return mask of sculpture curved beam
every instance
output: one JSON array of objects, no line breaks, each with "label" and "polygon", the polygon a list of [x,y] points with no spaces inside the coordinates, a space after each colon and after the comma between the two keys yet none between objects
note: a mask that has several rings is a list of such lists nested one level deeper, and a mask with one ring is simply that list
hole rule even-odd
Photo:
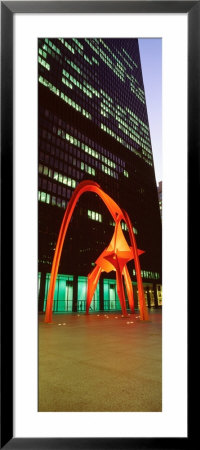
[{"label": "sculpture curved beam", "polygon": [[91,302],[97,286],[101,273],[102,270],[101,267],[96,266],[88,276],[87,291],[86,311],[86,314],[89,314],[89,310]]},{"label": "sculpture curved beam", "polygon": [[140,311],[140,319],[143,320],[148,320],[148,313],[145,302],[144,291],[142,281],[140,264],[137,250],[137,246],[135,237],[130,219],[126,211],[124,209],[123,212],[123,216],[128,228],[131,244],[134,254],[134,258],[138,288],[139,305]]},{"label": "sculpture curved beam", "polygon": [[124,278],[127,292],[129,304],[130,308],[132,312],[133,314],[134,312],[134,302],[133,289],[131,280],[129,272],[127,267],[125,264],[123,271]]},{"label": "sculpture curved beam", "polygon": [[119,264],[117,256],[116,257],[116,275],[117,287],[117,291],[121,306],[123,315],[126,316],[127,316],[126,303],[124,289],[122,275]]},{"label": "sculpture curved beam", "polygon": [[74,191],[66,209],[61,226],[58,238],[54,255],[51,273],[50,283],[46,306],[45,318],[45,322],[48,323],[52,321],[52,310],[56,279],[62,250],[67,230],[75,207],[77,202],[81,195],[85,192],[93,192],[99,195],[107,207],[111,214],[114,220],[122,216],[122,212],[120,207],[103,191],[97,183],[90,180],[85,180],[80,183]]},{"label": "sculpture curved beam", "polygon": [[[139,295],[139,302],[141,302],[141,317],[143,321],[147,315],[145,312],[145,303],[142,296],[143,288],[141,280],[140,268],[136,242],[134,237],[130,220],[126,212],[121,209],[114,200],[103,191],[97,183],[91,180],[85,180],[80,183],[74,191],[66,209],[60,229],[55,251],[52,266],[49,290],[47,299],[45,317],[44,321],[49,324],[52,320],[52,311],[55,287],[56,279],[65,237],[75,207],[81,195],[85,192],[93,192],[99,195],[107,207],[115,222],[119,223],[123,219],[127,224],[132,245],[133,245],[135,257],[137,278],[139,281],[138,285]],[[118,289],[120,293],[120,301],[122,305],[122,311],[126,311],[125,299],[121,274],[117,273],[118,285]]]}]

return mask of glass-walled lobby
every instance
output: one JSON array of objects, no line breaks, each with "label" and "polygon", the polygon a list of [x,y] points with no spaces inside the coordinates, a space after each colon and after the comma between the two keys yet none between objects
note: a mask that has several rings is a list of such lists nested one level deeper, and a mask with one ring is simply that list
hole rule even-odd
[{"label": "glass-walled lobby", "polygon": [[[76,301],[76,312],[86,312],[87,281],[87,277],[82,276],[78,276],[78,281],[75,280],[73,275],[68,275],[58,274],[56,281],[53,308],[54,313],[72,313],[74,310],[73,305]],[[117,292],[116,279],[111,279],[105,278],[102,280],[103,286],[103,308],[100,304],[100,285],[99,281],[90,306],[90,312],[101,311],[99,310],[110,311],[120,311],[121,309],[120,303]],[[155,307],[155,287],[150,283],[143,283],[146,305],[149,307]],[[45,312],[50,280],[50,273],[46,274],[44,299],[43,312]],[[162,293],[160,285],[156,285],[156,294],[158,301],[158,306],[162,306]],[[136,282],[132,282],[134,295],[135,307],[137,308],[138,303],[137,294],[137,286]],[[38,275],[38,296],[40,292],[41,278],[41,272]],[[127,293],[125,288],[126,305],[128,310],[129,309]],[[77,286],[74,285],[77,282]]]}]

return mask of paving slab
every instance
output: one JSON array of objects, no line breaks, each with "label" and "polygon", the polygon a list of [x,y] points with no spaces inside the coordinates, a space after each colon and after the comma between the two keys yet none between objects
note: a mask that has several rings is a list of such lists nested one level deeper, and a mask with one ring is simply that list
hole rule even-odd
[{"label": "paving slab", "polygon": [[38,410],[45,412],[49,411],[66,412],[157,412],[162,411],[162,315],[161,310],[151,310],[149,316],[149,322],[140,321],[138,313],[125,317],[118,313],[98,313],[87,316],[83,314],[59,315],[54,313],[52,325],[44,323],[44,315],[39,315],[39,341]]}]

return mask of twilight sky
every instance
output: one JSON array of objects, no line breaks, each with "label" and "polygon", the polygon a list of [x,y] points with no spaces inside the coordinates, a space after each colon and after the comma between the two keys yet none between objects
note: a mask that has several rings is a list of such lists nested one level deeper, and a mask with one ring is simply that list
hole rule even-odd
[{"label": "twilight sky", "polygon": [[148,115],[152,145],[156,180],[157,183],[162,180],[162,39],[156,38],[141,38],[139,42],[140,53],[142,68],[144,85],[146,98]]}]

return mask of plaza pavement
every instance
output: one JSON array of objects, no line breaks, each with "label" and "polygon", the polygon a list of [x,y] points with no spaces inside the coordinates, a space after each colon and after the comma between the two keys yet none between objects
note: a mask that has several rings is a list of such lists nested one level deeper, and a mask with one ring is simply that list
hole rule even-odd
[{"label": "plaza pavement", "polygon": [[149,321],[145,322],[139,320],[139,313],[132,314],[126,318],[121,316],[119,312],[92,314],[88,316],[78,313],[62,315],[53,314],[53,324],[44,324],[44,315],[39,315],[39,326],[38,330],[39,346],[38,411],[95,412],[155,412],[162,411],[162,313],[160,309],[149,311]]}]

